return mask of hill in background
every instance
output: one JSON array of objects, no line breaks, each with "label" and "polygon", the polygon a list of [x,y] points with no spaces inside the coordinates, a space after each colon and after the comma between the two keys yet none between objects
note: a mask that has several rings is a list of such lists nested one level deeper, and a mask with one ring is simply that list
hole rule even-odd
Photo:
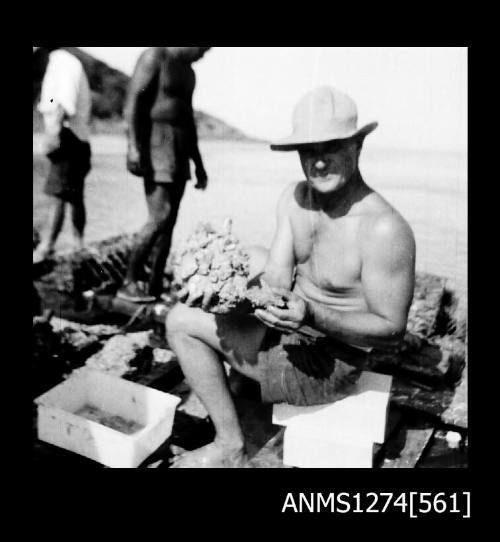
[{"label": "hill in background", "polygon": [[[129,81],[129,76],[76,47],[64,47],[62,48],[75,55],[81,61],[88,78],[92,94],[92,120],[94,133],[124,133],[125,127],[123,120],[123,108]],[[201,139],[225,139],[243,141],[257,141],[217,118],[202,111],[195,111],[195,119],[198,130],[198,134]],[[40,48],[33,56],[33,132],[40,132],[43,128],[41,116],[35,108],[39,95],[42,81],[48,59],[48,55],[44,48]]]}]

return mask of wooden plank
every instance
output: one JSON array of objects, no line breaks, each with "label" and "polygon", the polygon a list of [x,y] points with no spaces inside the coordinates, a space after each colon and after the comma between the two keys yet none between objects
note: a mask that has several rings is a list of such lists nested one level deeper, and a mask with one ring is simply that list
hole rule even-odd
[{"label": "wooden plank", "polygon": [[400,352],[394,353],[374,350],[370,354],[370,369],[377,372],[399,376],[407,380],[413,380],[430,387],[443,386],[453,387],[460,381],[466,364],[466,349],[463,341],[452,336],[441,337],[430,340],[420,338],[407,332]]},{"label": "wooden plank", "polygon": [[[402,418],[402,413],[398,409],[393,407],[394,406],[389,405],[389,410],[387,423],[386,438],[386,442],[390,439],[392,435],[396,432],[400,425]],[[376,443],[374,445],[374,466],[376,467],[380,462],[383,458],[385,443],[382,444]]]},{"label": "wooden plank", "polygon": [[426,389],[420,386],[396,378],[393,382],[393,386],[391,399],[391,403],[400,408],[407,409],[425,414],[441,422],[450,424],[462,428],[467,428],[468,419],[467,414],[467,407],[466,384],[461,384],[457,389]]},{"label": "wooden plank", "polygon": [[423,456],[417,464],[417,468],[467,468],[468,464],[468,448],[466,435],[465,433],[459,447],[455,448],[450,447],[446,439],[447,430],[436,430],[431,442]]},{"label": "wooden plank", "polygon": [[467,428],[468,424],[468,374],[466,370],[460,385],[456,388],[450,404],[442,414],[441,418],[444,423],[464,428]]},{"label": "wooden plank", "polygon": [[[385,451],[385,458],[380,468],[414,468],[422,455],[430,440],[434,432],[434,428],[432,426],[420,428],[414,428],[405,423],[398,433],[391,438],[388,442]],[[402,448],[397,450],[402,444]]]},{"label": "wooden plank", "polygon": [[274,436],[273,436],[266,442],[262,448],[257,451],[249,461],[247,467],[250,468],[294,468],[283,464],[283,443],[285,427],[280,427]]}]

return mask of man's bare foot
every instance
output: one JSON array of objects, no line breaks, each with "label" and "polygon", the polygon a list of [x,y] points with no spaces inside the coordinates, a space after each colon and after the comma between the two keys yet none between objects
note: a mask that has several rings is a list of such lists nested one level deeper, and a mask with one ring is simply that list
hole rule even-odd
[{"label": "man's bare foot", "polygon": [[46,243],[41,243],[33,253],[33,263],[38,263],[47,259],[51,258],[54,254],[54,247]]},{"label": "man's bare foot", "polygon": [[244,468],[247,462],[247,457],[243,448],[230,449],[226,446],[212,442],[212,443],[192,451],[188,452],[176,457],[173,462],[171,468]]},{"label": "man's bare foot", "polygon": [[83,238],[78,237],[74,237],[73,240],[72,246],[72,250],[76,252],[79,251],[80,251],[86,248],[85,245]]}]

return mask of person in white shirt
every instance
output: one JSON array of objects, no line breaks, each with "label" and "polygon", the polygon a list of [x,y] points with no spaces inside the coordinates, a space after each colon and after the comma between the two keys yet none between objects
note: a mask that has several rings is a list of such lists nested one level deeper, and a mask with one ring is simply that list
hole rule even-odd
[{"label": "person in white shirt", "polygon": [[88,80],[81,63],[74,55],[61,48],[51,47],[49,54],[49,58],[42,84],[40,100],[38,107],[43,116],[45,132],[44,151],[50,161],[50,167],[44,192],[54,198],[54,205],[49,232],[34,254],[34,261],[40,261],[49,257],[54,253],[54,248],[64,222],[66,206],[70,205],[75,249],[81,249],[84,245],[84,233],[86,222],[86,211],[84,203],[84,181],[91,168],[91,151],[89,141],[91,105],[91,95]]}]

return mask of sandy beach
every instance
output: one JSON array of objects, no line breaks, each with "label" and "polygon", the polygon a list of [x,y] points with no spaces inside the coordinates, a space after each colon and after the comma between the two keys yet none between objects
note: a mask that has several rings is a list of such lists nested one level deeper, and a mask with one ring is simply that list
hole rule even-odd
[{"label": "sandy beach", "polygon": [[[467,272],[467,159],[465,153],[391,150],[374,148],[367,142],[361,156],[361,170],[368,184],[378,191],[402,213],[413,228],[417,243],[417,269],[447,277],[451,286],[466,296]],[[199,221],[208,221],[218,226],[229,216],[233,218],[234,230],[244,244],[258,244],[269,247],[274,230],[276,201],[286,184],[303,178],[297,154],[271,152],[266,144],[223,141],[200,141],[200,147],[209,177],[209,188],[204,192],[194,190],[192,182],[188,184],[181,207],[173,241],[174,246],[181,242]],[[86,202],[88,215],[87,240],[92,241],[123,233],[136,231],[147,218],[141,179],[130,175],[125,168],[126,141],[124,137],[112,135],[99,135],[92,138],[93,168],[86,182]],[[43,231],[48,220],[49,198],[43,194],[44,177],[48,166],[46,159],[40,154],[40,135],[33,134],[33,222],[35,227]],[[58,245],[62,251],[70,246],[71,237],[68,219]]]}]

